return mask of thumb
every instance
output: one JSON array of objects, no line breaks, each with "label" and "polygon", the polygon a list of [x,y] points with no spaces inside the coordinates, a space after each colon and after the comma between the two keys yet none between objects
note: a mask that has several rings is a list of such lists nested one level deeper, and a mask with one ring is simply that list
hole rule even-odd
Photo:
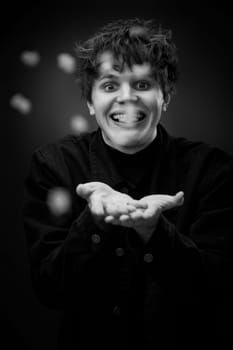
[{"label": "thumb", "polygon": [[170,197],[170,201],[169,199],[163,206],[163,210],[168,210],[177,207],[182,206],[184,202],[184,192],[182,191],[180,191],[175,194],[175,195]]},{"label": "thumb", "polygon": [[87,185],[89,184],[79,184],[76,188],[76,193],[81,197],[85,199],[86,199],[93,193],[93,189],[89,186]]},{"label": "thumb", "polygon": [[184,193],[183,191],[179,191],[174,197],[174,204],[175,202],[176,206],[180,206],[183,205],[184,201]]}]

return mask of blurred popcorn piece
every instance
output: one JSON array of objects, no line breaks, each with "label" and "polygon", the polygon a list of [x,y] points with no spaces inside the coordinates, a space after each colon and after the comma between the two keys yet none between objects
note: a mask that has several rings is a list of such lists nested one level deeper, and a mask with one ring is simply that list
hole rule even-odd
[{"label": "blurred popcorn piece", "polygon": [[21,94],[20,93],[16,93],[18,94],[13,95],[10,100],[10,106],[15,109],[22,114],[24,114],[25,115],[30,113],[32,108],[32,104],[30,100]]},{"label": "blurred popcorn piece", "polygon": [[139,25],[135,25],[137,26],[132,26],[130,29],[130,36],[137,36],[146,37],[147,32],[146,29]]},{"label": "blurred popcorn piece", "polygon": [[69,74],[74,72],[76,68],[76,63],[74,57],[67,53],[60,53],[57,57],[57,64],[60,69],[64,71],[64,72]]},{"label": "blurred popcorn piece", "polygon": [[60,187],[56,187],[49,191],[47,198],[47,204],[49,208],[49,209],[54,216],[60,216],[69,213],[71,209],[71,194],[64,188]]},{"label": "blurred popcorn piece", "polygon": [[89,124],[85,117],[81,115],[76,115],[72,117],[70,121],[70,125],[72,132],[76,133],[74,134],[79,134],[84,133],[89,131]]},{"label": "blurred popcorn piece", "polygon": [[20,56],[21,60],[25,65],[30,67],[34,67],[39,64],[40,60],[40,54],[36,51],[23,51]]}]

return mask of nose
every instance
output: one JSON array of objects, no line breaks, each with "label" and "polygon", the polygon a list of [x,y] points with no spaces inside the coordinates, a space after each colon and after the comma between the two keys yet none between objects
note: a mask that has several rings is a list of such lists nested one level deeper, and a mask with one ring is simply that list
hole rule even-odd
[{"label": "nose", "polygon": [[119,103],[132,102],[136,102],[138,99],[137,92],[128,85],[123,85],[118,91],[117,102]]}]

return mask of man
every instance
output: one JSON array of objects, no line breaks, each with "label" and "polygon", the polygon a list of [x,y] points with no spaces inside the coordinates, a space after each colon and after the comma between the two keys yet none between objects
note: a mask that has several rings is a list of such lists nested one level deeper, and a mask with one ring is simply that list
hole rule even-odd
[{"label": "man", "polygon": [[[151,348],[160,349],[194,349],[213,345],[221,337],[216,337],[216,309],[228,290],[225,282],[230,265],[227,244],[232,231],[233,200],[231,195],[233,187],[233,164],[231,156],[213,147],[170,136],[160,123],[161,115],[167,108],[175,89],[178,74],[176,48],[171,38],[171,32],[163,30],[151,21],[132,19],[113,22],[104,27],[95,35],[77,48],[78,72],[83,95],[86,99],[90,114],[95,117],[99,127],[96,131],[79,137],[69,136],[55,143],[41,147],[34,152],[30,172],[26,181],[25,230],[29,246],[33,286],[41,302],[50,307],[60,308],[63,312],[63,320],[60,333],[60,348],[69,349],[117,349]],[[47,202],[48,196],[55,187],[67,190],[71,198],[71,209],[58,217],[52,213]]]}]

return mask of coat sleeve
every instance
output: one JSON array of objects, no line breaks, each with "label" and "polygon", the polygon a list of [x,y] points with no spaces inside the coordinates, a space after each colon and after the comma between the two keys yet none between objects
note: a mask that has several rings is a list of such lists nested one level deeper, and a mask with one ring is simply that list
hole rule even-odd
[{"label": "coat sleeve", "polygon": [[[48,307],[57,308],[63,308],[65,303],[69,302],[69,300],[77,298],[77,292],[81,290],[84,283],[88,283],[93,276],[93,281],[100,281],[105,278],[106,264],[106,260],[108,256],[109,247],[114,240],[115,234],[115,228],[111,225],[110,231],[108,225],[101,230],[94,221],[87,205],[85,201],[77,196],[74,189],[67,181],[64,176],[64,172],[57,169],[46,157],[42,152],[36,151],[33,155],[29,173],[25,181],[24,216],[24,227],[28,249],[28,253],[30,266],[32,285],[39,300]],[[49,190],[58,187],[62,187],[71,193],[72,208],[69,213],[56,217],[52,215],[47,203]],[[117,234],[120,235],[119,228]],[[104,259],[100,260],[103,255]]]}]

